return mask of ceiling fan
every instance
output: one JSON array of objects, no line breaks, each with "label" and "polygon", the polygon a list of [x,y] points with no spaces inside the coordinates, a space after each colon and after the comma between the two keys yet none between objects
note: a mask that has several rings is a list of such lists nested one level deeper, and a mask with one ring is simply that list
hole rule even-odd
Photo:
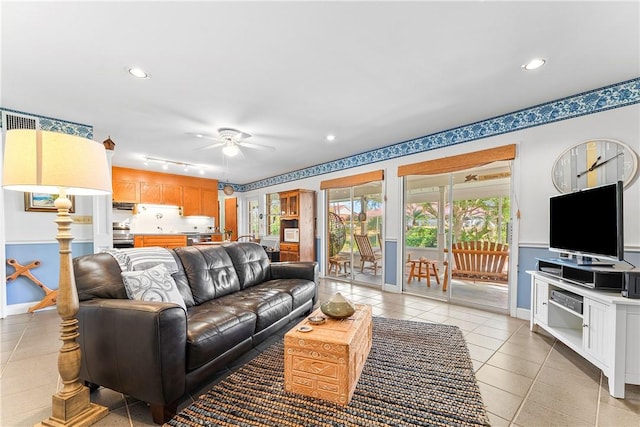
[{"label": "ceiling fan", "polygon": [[222,147],[223,154],[229,157],[234,157],[240,153],[242,148],[250,148],[263,150],[274,151],[275,147],[251,143],[246,141],[251,135],[232,128],[219,128],[217,136],[201,134],[191,134],[200,138],[216,141],[216,143],[200,148],[200,150]]}]

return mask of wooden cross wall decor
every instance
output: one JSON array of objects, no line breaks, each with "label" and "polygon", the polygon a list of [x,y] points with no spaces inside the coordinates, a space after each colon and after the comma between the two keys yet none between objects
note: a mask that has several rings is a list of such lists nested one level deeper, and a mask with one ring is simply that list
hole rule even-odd
[{"label": "wooden cross wall decor", "polygon": [[50,306],[55,305],[58,293],[58,290],[52,290],[47,287],[41,282],[31,273],[31,269],[40,266],[41,262],[38,260],[32,262],[24,266],[18,263],[16,259],[10,258],[12,259],[7,259],[7,264],[12,265],[16,271],[7,277],[7,283],[10,281],[15,279],[20,276],[25,276],[41,288],[45,293],[44,298],[38,303],[28,309],[28,312],[31,313],[36,310]]}]

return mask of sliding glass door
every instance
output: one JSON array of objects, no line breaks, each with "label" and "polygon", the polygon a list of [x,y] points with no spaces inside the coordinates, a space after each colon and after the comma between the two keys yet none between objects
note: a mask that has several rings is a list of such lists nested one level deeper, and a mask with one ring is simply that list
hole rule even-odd
[{"label": "sliding glass door", "polygon": [[328,230],[327,247],[327,263],[326,267],[327,277],[377,286],[381,286],[383,282],[383,251],[382,238],[383,210],[382,181],[375,181],[348,187],[326,189],[327,206],[326,210]]},{"label": "sliding glass door", "polygon": [[404,246],[405,268],[403,284],[404,291],[442,300],[506,311],[509,303],[508,268],[511,178],[510,162],[500,161],[477,167],[447,173],[431,175],[405,175],[404,180],[405,193]]}]

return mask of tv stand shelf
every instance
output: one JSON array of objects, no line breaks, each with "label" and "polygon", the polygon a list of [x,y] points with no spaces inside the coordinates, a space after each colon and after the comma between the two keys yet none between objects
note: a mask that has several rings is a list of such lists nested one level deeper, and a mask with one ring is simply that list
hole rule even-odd
[{"label": "tv stand shelf", "polygon": [[585,287],[599,289],[612,289],[619,290],[623,289],[624,279],[624,273],[627,269],[619,265],[589,265],[579,264],[572,260],[558,259],[538,259],[538,268],[539,271]]},{"label": "tv stand shelf", "polygon": [[[527,271],[531,276],[531,306],[530,329],[534,332],[541,328],[572,349],[601,370],[608,379],[610,395],[617,398],[625,398],[625,384],[640,384],[640,300],[624,298],[619,290],[604,290],[597,287],[603,283],[607,283],[612,278],[607,275],[617,275],[622,270],[605,267],[591,267],[560,264],[561,260],[540,260],[537,271]],[[551,299],[553,291],[569,292],[582,298],[582,313]],[[583,281],[592,280],[596,288],[585,286]]]}]

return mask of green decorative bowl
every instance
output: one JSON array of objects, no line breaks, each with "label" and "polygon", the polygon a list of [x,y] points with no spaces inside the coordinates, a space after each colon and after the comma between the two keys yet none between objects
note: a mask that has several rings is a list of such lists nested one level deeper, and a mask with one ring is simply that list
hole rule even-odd
[{"label": "green decorative bowl", "polygon": [[329,317],[335,319],[343,319],[347,318],[351,316],[355,313],[355,306],[349,301],[343,297],[340,293],[336,293],[326,302],[321,304],[320,308],[323,313]]}]

